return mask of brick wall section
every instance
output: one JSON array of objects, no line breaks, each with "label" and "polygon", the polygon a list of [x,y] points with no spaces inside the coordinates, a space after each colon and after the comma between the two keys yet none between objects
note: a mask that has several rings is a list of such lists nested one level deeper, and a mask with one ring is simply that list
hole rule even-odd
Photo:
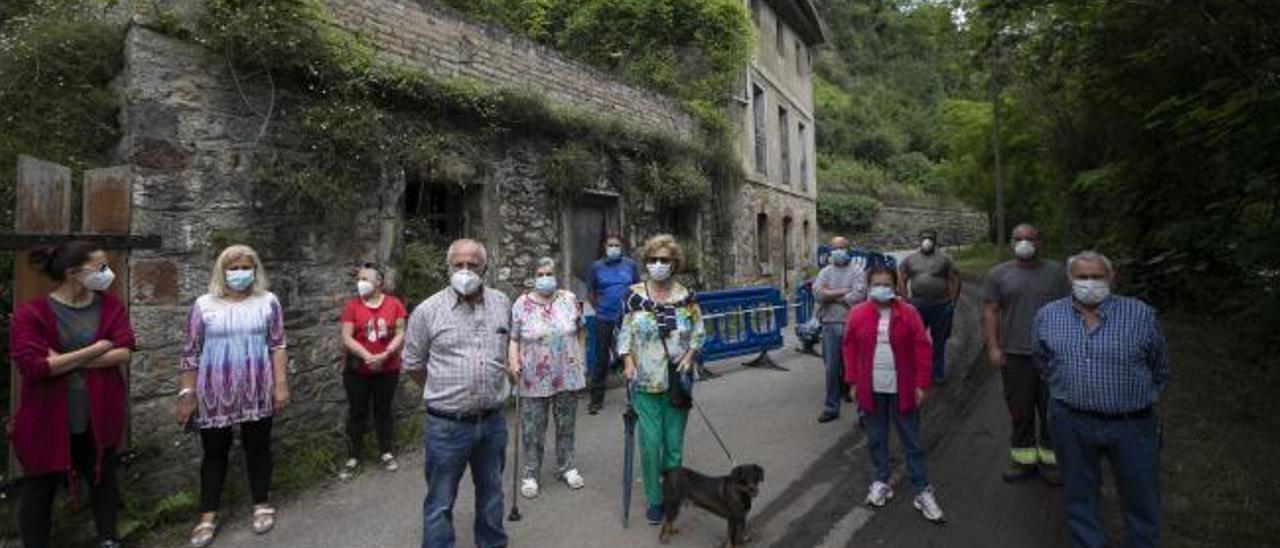
[{"label": "brick wall section", "polygon": [[558,102],[599,114],[619,117],[637,125],[670,131],[688,137],[695,135],[696,121],[670,98],[622,83],[617,78],[586,64],[566,59],[562,54],[501,29],[470,21],[455,11],[430,0],[327,0],[331,12],[340,27],[364,36],[389,59],[445,77],[467,77],[495,86],[534,91]]}]

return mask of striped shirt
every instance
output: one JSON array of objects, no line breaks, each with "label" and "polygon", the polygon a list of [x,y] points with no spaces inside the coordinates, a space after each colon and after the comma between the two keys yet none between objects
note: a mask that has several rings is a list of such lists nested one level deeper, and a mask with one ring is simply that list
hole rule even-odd
[{"label": "striped shirt", "polygon": [[432,409],[452,413],[472,413],[496,408],[502,405],[508,388],[506,369],[511,303],[503,293],[486,287],[482,289],[484,295],[472,305],[459,297],[453,289],[447,288],[428,298],[416,307],[409,319],[402,358],[402,369],[409,372],[426,370],[426,379],[423,396],[426,405]]},{"label": "striped shirt", "polygon": [[1154,309],[1139,299],[1112,295],[1097,307],[1099,324],[1091,328],[1086,327],[1082,313],[1075,307],[1071,298],[1058,299],[1047,304],[1036,315],[1032,330],[1035,341],[1035,355],[1052,397],[1075,409],[1110,414],[1138,411],[1156,404],[1169,379],[1170,372],[1167,348]]}]

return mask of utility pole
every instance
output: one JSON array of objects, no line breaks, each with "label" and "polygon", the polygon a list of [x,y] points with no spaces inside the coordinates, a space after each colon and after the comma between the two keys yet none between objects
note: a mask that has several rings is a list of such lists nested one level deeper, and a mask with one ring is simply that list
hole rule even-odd
[{"label": "utility pole", "polygon": [[990,93],[993,111],[993,121],[992,144],[994,160],[994,168],[993,177],[995,196],[997,243],[1002,249],[1006,244],[1007,233],[1006,226],[1003,177],[1002,146],[1002,111],[1000,98],[1001,92],[1000,78],[1003,67],[1003,55],[1000,37],[997,33],[992,52]]}]

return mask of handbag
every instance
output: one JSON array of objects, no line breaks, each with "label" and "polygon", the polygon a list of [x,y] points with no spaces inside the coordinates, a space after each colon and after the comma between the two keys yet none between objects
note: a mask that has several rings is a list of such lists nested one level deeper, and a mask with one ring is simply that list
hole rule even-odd
[{"label": "handbag", "polygon": [[665,339],[661,339],[667,361],[668,381],[668,396],[670,404],[673,408],[686,410],[691,409],[693,405],[692,382],[691,372],[679,372],[679,364],[672,361]]}]

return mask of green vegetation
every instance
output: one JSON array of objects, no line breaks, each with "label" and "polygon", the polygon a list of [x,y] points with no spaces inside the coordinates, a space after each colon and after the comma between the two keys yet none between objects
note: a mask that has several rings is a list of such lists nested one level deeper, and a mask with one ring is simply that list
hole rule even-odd
[{"label": "green vegetation", "polygon": [[[863,219],[870,200],[891,204],[935,206],[946,205],[953,192],[942,170],[948,155],[942,122],[944,106],[952,97],[973,97],[974,91],[966,61],[966,32],[954,24],[949,3],[900,0],[831,0],[822,4],[831,44],[817,56],[815,86],[820,224],[824,230],[863,231],[871,226]],[[838,213],[853,204],[860,204],[861,211]]]},{"label": "green vegetation", "polygon": [[508,28],[529,38],[654,90],[678,98],[690,111],[713,127],[724,129],[729,125],[723,107],[735,82],[745,68],[753,41],[750,19],[743,2],[736,0],[444,0],[447,4],[476,18]]}]

